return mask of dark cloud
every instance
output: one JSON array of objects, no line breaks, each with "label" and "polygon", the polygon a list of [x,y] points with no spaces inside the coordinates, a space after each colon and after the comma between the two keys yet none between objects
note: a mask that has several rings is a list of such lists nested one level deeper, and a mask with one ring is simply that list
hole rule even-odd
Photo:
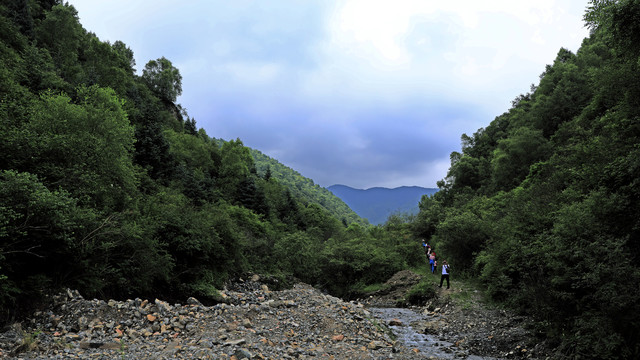
[{"label": "dark cloud", "polygon": [[[233,105],[227,100],[222,100],[216,118],[206,122],[205,128],[210,135],[229,139],[240,137],[246,145],[256,148],[300,172],[323,186],[341,183],[359,187],[417,185],[434,187],[436,181],[445,176],[441,165],[438,169],[435,164],[447,163],[451,151],[460,150],[460,125],[451,119],[462,119],[470,124],[478,123],[471,110],[455,105],[437,107],[423,104],[408,104],[401,109],[386,109],[383,104],[360,109],[340,106],[309,108],[292,102],[278,101],[279,106],[262,111],[256,104],[261,102],[246,97],[241,101],[236,101]],[[265,116],[255,118],[255,113],[261,113]],[[423,179],[421,183],[409,182]],[[213,101],[210,106],[217,107]],[[212,109],[207,113],[216,113]]]},{"label": "dark cloud", "polygon": [[536,2],[511,2],[505,6],[468,0],[430,4],[415,2],[398,3],[312,0],[254,1],[189,1],[177,6],[174,1],[158,0],[151,6],[142,0],[114,0],[107,2],[88,0],[71,0],[78,10],[83,25],[104,40],[125,42],[135,53],[138,69],[142,69],[147,61],[165,56],[179,68],[183,78],[183,95],[177,100],[210,136],[229,140],[239,138],[248,146],[258,149],[324,186],[340,183],[356,187],[419,185],[432,187],[447,174],[450,152],[460,150],[461,133],[471,134],[508,108],[510,100],[528,89],[561,47],[577,48],[586,32],[581,23],[584,1],[547,5]]}]

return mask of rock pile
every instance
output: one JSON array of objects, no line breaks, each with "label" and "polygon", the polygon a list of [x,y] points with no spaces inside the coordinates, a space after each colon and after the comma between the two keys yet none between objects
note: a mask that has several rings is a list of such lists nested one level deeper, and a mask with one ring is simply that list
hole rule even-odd
[{"label": "rock pile", "polygon": [[449,297],[441,296],[432,300],[424,307],[416,310],[426,316],[424,321],[413,326],[423,329],[423,333],[434,336],[455,344],[456,349],[468,351],[473,354],[503,359],[550,359],[560,357],[560,355],[554,353],[542,336],[536,336],[534,322],[529,318],[517,315],[503,309],[493,309],[482,306],[477,302],[471,300],[464,306],[455,305]]},{"label": "rock pile", "polygon": [[344,301],[325,294],[307,285],[299,284],[288,290],[272,291],[258,281],[247,281],[240,291],[226,290],[221,293],[227,302],[205,307],[197,299],[191,298],[184,304],[171,304],[157,299],[153,300],[102,301],[84,299],[78,292],[70,290],[55,297],[54,305],[49,310],[36,313],[28,321],[10,326],[0,334],[0,358],[7,359],[258,359],[306,359],[310,358],[329,359],[421,359],[421,355],[393,341],[385,326],[376,321],[363,305]]},{"label": "rock pile", "polygon": [[[0,332],[0,359],[260,359],[434,359],[435,350],[418,351],[396,341],[389,327],[410,327],[418,333],[435,337],[445,359],[548,359],[557,357],[534,333],[531,320],[497,309],[488,309],[473,297],[462,302],[451,299],[460,289],[442,290],[423,307],[414,307],[417,318],[406,323],[399,319],[379,320],[362,303],[343,301],[304,284],[298,284],[287,290],[271,291],[269,287],[278,285],[256,275],[247,280],[237,280],[220,293],[224,302],[213,306],[206,306],[191,297],[183,304],[172,304],[156,299],[136,299],[124,301],[85,300],[77,291],[69,290],[53,297],[52,305],[45,311],[36,312],[27,320],[7,327]],[[364,301],[372,307],[392,306],[419,280],[419,276],[406,271],[396,274],[377,295]]]}]

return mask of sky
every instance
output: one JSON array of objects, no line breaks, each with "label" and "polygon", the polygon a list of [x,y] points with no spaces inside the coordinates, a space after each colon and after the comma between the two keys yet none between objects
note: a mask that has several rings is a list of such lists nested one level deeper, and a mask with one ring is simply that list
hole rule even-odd
[{"label": "sky", "polygon": [[452,151],[461,151],[461,134],[471,135],[510,108],[512,99],[527,92],[562,47],[576,52],[589,31],[581,20],[588,0],[466,0],[444,1],[420,0],[187,0],[180,2],[161,0],[68,0],[78,11],[81,24],[104,41],[122,41],[134,52],[139,75],[148,61],[165,56],[181,72],[183,93],[177,100],[211,137],[233,140],[239,138],[245,145],[260,151],[325,187],[338,183],[356,188],[414,186],[433,187],[446,176]]}]

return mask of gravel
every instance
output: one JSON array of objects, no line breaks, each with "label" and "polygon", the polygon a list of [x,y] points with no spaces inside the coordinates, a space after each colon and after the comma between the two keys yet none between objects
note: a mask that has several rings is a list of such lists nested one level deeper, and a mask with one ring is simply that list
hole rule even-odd
[{"label": "gravel", "polygon": [[[132,299],[124,301],[85,299],[76,291],[68,290],[51,298],[51,305],[45,310],[36,312],[24,321],[5,327],[0,333],[0,359],[7,359],[320,359],[429,359],[435,356],[397,340],[391,329],[403,323],[376,318],[367,306],[390,305],[389,294],[359,302],[348,302],[326,294],[306,284],[298,283],[290,289],[274,291],[255,274],[247,280],[234,282],[221,292],[224,302],[207,307],[192,297],[183,304],[172,304],[156,299]],[[462,359],[497,358],[540,359],[553,358],[549,349],[527,329],[532,328],[530,320],[498,309],[488,309],[475,299],[461,306],[451,299],[455,290],[443,290],[425,306],[411,309],[420,316],[409,325],[418,332],[434,336],[447,346],[446,353]],[[401,278],[412,279],[405,284],[405,293],[417,277],[405,273]],[[396,276],[394,292],[397,296],[403,292]]]}]

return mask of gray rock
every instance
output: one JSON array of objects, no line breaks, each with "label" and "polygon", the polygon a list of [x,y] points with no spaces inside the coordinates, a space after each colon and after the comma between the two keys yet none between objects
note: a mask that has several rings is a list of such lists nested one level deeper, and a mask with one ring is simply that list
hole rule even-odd
[{"label": "gray rock", "polygon": [[239,360],[246,359],[251,359],[253,358],[253,354],[248,350],[244,348],[240,348],[242,349],[238,349],[234,354]]},{"label": "gray rock", "polygon": [[239,339],[227,341],[222,345],[224,346],[236,346],[241,345],[246,343],[246,339],[242,338],[240,339]]}]

